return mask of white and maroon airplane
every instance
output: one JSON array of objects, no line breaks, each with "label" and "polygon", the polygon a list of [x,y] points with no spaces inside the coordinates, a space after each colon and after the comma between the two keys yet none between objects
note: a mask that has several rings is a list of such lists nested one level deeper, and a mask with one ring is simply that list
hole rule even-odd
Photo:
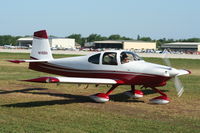
[{"label": "white and maroon airplane", "polygon": [[114,89],[120,85],[130,85],[132,89],[126,92],[127,95],[133,98],[138,98],[143,97],[143,92],[135,89],[135,85],[141,85],[146,88],[148,87],[152,89],[161,94],[162,95],[150,100],[150,103],[163,104],[169,103],[169,99],[166,94],[157,89],[156,87],[165,86],[167,81],[171,79],[171,78],[175,78],[175,86],[180,97],[183,92],[183,87],[177,76],[188,74],[192,73],[190,71],[181,69],[177,69],[167,66],[160,65],[146,62],[133,52],[121,50],[119,51],[111,51],[97,52],[97,53],[84,56],[66,58],[54,59],[51,52],[47,34],[45,30],[41,30],[34,33],[34,37],[32,45],[32,50],[30,56],[31,60],[8,60],[11,62],[16,63],[29,62],[29,69],[52,74],[57,74],[63,77],[42,77],[23,81],[33,82],[52,83],[62,83],[85,84],[97,84],[95,85],[103,84],[112,85],[112,86],[107,93],[98,93],[94,95],[90,96],[90,98],[97,102],[105,102],[109,101],[109,96]]}]

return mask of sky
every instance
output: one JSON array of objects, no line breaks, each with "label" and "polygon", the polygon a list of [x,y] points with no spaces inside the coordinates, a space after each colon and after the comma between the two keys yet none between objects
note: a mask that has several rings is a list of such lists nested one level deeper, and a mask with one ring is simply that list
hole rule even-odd
[{"label": "sky", "polygon": [[135,38],[139,35],[142,37],[150,37],[153,39],[159,39],[164,38],[171,39],[184,39],[196,37],[200,39],[200,0],[0,0],[0,35],[8,35],[19,36],[32,35],[34,31],[46,29],[49,35],[54,35],[60,37],[65,37],[74,34],[80,34],[84,37],[86,37],[93,33],[94,34],[99,34],[103,36],[109,36],[113,34],[117,34],[128,37]]}]

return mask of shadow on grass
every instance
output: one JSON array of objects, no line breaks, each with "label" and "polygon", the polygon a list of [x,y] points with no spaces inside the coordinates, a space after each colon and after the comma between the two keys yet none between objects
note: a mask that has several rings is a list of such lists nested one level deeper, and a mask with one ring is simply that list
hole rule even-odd
[{"label": "shadow on grass", "polygon": [[[42,91],[50,91],[46,88],[25,88],[27,89],[17,90],[6,91],[4,90],[0,90],[0,96],[1,94],[18,93],[34,94],[37,95],[45,95],[58,97],[67,98],[67,99],[56,100],[40,101],[25,102],[21,103],[10,104],[2,105],[4,107],[38,107],[42,106],[59,105],[67,104],[78,103],[90,103],[95,102],[87,96],[77,95],[72,94],[68,94],[53,92],[39,92]],[[140,102],[144,103],[144,101],[137,99],[131,99],[127,96],[122,93],[118,94],[110,95],[110,100],[120,102]],[[152,90],[143,90],[143,93],[146,95],[156,93]],[[165,92],[166,90],[162,91]]]},{"label": "shadow on grass", "polygon": [[[118,93],[120,94],[110,95],[110,99],[113,101],[122,102],[140,102],[144,103],[144,101],[139,99],[134,99],[130,98],[123,93]],[[146,95],[155,94],[156,92],[155,91],[150,89],[145,89],[147,90],[142,90],[142,92],[144,93],[144,97]],[[162,90],[162,92],[166,92],[169,90]]]},{"label": "shadow on grass", "polygon": [[[143,95],[148,95],[158,93],[151,89],[146,89],[141,91],[145,94]],[[163,92],[168,92],[170,90],[160,90]]]},{"label": "shadow on grass", "polygon": [[122,102],[140,102],[144,103],[145,102],[139,99],[134,99],[130,98],[126,95],[124,93],[120,93],[118,94],[110,95],[110,99],[111,101]]},{"label": "shadow on grass", "polygon": [[48,91],[48,89],[46,88],[25,88],[27,89],[18,90],[14,90],[10,91],[0,90],[0,96],[1,94],[18,93],[32,94],[39,95],[45,95],[57,97],[67,98],[69,99],[56,100],[40,101],[27,102],[11,104],[2,105],[2,106],[7,107],[37,107],[41,106],[56,105],[68,104],[75,103],[80,103],[93,102],[88,96],[84,96],[78,95],[67,94],[51,92],[38,92],[41,91]]}]

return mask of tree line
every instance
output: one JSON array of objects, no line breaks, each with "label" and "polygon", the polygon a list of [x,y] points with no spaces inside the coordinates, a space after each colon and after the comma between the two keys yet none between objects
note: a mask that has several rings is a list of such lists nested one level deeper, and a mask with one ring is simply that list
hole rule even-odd
[{"label": "tree line", "polygon": [[21,38],[21,36],[17,36],[5,35],[1,35],[0,38],[0,46],[5,45],[17,45],[17,39]]},{"label": "tree line", "polygon": [[87,37],[82,37],[81,34],[72,34],[72,35],[65,37],[68,38],[74,38],[77,43],[81,44],[81,46],[84,46],[84,43],[89,42],[97,41],[110,40],[130,40],[141,41],[152,42],[156,42],[157,48],[159,48],[162,44],[166,43],[179,42],[200,42],[200,38],[196,38],[182,39],[178,39],[176,40],[172,39],[168,39],[164,38],[156,40],[157,39],[152,39],[149,37],[140,37],[140,35],[138,35],[136,39],[131,38],[123,36],[121,36],[117,34],[110,35],[109,37],[102,36],[98,34],[92,34]]},{"label": "tree line", "polygon": [[[102,36],[98,34],[91,34],[87,37],[82,37],[81,34],[72,34],[64,38],[72,38],[76,40],[74,41],[82,46],[87,42],[99,41],[108,40],[128,40],[143,41],[152,42],[156,42],[157,47],[159,48],[162,44],[166,43],[179,42],[200,42],[200,38],[197,38],[181,39],[176,40],[172,39],[168,39],[164,38],[156,40],[149,37],[141,37],[139,34],[136,39],[123,36],[121,36],[118,34],[114,34],[107,37],[106,36]],[[14,46],[18,44],[17,40],[22,37],[31,37],[29,36],[17,36],[5,35],[1,35],[0,38],[0,46],[7,45],[14,45]],[[56,37],[54,36],[50,35],[53,37]]]}]

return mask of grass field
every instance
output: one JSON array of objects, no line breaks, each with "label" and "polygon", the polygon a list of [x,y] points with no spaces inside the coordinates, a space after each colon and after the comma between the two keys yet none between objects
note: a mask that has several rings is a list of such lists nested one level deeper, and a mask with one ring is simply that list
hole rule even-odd
[{"label": "grass field", "polygon": [[[159,95],[148,89],[143,91],[146,95],[142,98],[137,100],[132,99],[128,99],[121,93],[130,89],[130,86],[121,86],[112,93],[110,101],[104,104],[99,103],[95,103],[88,98],[88,95],[107,91],[107,86],[99,86],[97,89],[93,84],[86,89],[82,86],[63,84],[58,85],[54,84],[28,83],[17,80],[20,80],[34,78],[41,76],[47,76],[48,74],[28,70],[28,64],[16,64],[10,63],[4,60],[11,59],[29,59],[29,54],[0,53],[0,133],[46,133],[44,132],[53,133],[130,133],[150,132],[167,133],[200,133],[200,60],[178,59],[171,59],[172,66],[176,68],[181,68],[188,69],[192,71],[191,75],[182,76],[181,79],[185,87],[185,91],[182,97],[177,98],[175,90],[172,81],[168,82],[167,86],[160,88],[168,94],[171,100],[171,103],[164,105],[151,105],[148,100]],[[161,59],[155,58],[144,58],[147,61],[163,64]],[[54,55],[54,57],[66,57],[66,55]]]}]

